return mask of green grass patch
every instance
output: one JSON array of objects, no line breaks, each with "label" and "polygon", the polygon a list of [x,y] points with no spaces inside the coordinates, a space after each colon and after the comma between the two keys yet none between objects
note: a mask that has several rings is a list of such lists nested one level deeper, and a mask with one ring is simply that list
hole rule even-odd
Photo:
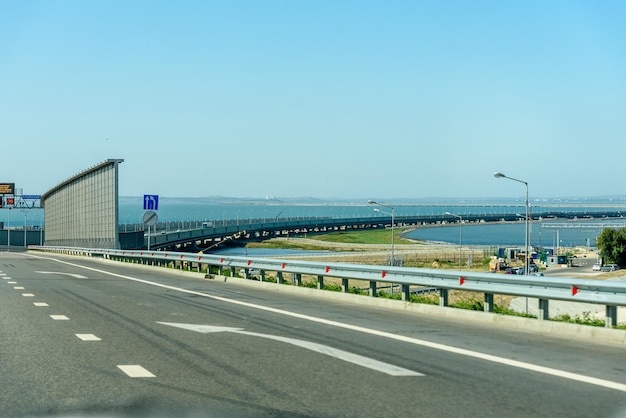
[{"label": "green grass patch", "polygon": [[[310,236],[309,238],[325,242],[330,242],[350,244],[391,244],[392,239],[391,228],[385,229],[375,229],[355,231],[337,231],[322,235]],[[394,228],[394,244],[416,244],[415,242],[403,238],[402,235],[403,228]]]},{"label": "green grass patch", "polygon": [[318,245],[304,244],[297,241],[289,242],[291,241],[285,240],[276,241],[270,240],[259,242],[251,242],[246,244],[246,247],[251,248],[267,248],[282,249],[305,250],[317,251],[330,250],[337,250],[332,247],[325,247]]},{"label": "green grass patch", "polygon": [[432,294],[430,295],[411,295],[410,298],[410,302],[415,303],[429,304],[434,305],[438,305],[439,303],[439,295],[437,294]]},{"label": "green grass patch", "polygon": [[565,314],[555,317],[549,319],[553,321],[572,323],[583,325],[586,325],[600,327],[605,327],[605,320],[602,319],[592,318],[591,319],[590,312],[584,312],[582,316],[573,317],[567,314]]}]

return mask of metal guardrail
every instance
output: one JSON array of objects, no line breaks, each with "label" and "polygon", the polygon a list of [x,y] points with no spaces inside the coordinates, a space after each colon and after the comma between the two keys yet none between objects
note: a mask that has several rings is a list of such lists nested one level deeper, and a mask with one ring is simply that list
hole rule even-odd
[{"label": "metal guardrail", "polygon": [[369,296],[377,296],[378,283],[389,283],[401,286],[402,300],[409,301],[412,286],[440,289],[440,306],[448,306],[448,290],[457,290],[484,293],[484,310],[492,313],[494,309],[494,295],[510,295],[534,298],[538,298],[539,320],[549,319],[549,300],[590,303],[606,306],[606,327],[617,326],[617,307],[626,305],[626,282],[619,282],[572,278],[550,278],[543,276],[525,276],[401,267],[305,261],[189,253],[133,250],[98,249],[62,247],[31,246],[30,249],[73,255],[96,256],[111,259],[126,259],[148,264],[168,264],[173,263],[189,269],[196,268],[200,271],[202,266],[207,266],[207,271],[217,268],[219,276],[226,269],[230,269],[233,277],[238,269],[244,269],[246,279],[251,270],[257,271],[261,280],[265,280],[266,272],[276,272],[278,284],[284,283],[284,273],[290,273],[298,285],[302,284],[301,275],[309,275],[317,277],[317,289],[323,288],[324,277],[333,277],[342,279],[342,292],[349,292],[348,279],[369,281]]}]

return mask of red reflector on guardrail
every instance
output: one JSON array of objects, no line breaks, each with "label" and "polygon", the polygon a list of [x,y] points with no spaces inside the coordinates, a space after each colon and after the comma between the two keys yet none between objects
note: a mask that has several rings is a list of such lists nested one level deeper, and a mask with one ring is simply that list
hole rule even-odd
[{"label": "red reflector on guardrail", "polygon": [[460,277],[459,280],[459,284],[462,285],[465,283],[465,279],[464,277]]},{"label": "red reflector on guardrail", "polygon": [[571,290],[572,296],[574,296],[578,293],[579,289],[578,287],[574,286],[573,285]]}]

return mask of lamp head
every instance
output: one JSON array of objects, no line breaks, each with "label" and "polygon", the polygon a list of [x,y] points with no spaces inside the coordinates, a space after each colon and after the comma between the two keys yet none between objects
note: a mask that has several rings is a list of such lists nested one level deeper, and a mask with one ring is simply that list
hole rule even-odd
[{"label": "lamp head", "polygon": [[506,177],[505,175],[499,172],[495,172],[494,175],[494,177],[498,178],[502,178]]}]

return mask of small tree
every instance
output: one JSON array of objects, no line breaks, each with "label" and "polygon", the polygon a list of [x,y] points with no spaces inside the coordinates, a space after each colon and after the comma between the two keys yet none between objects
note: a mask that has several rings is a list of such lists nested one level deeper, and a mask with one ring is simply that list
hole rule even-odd
[{"label": "small tree", "polygon": [[613,228],[605,228],[598,236],[596,240],[596,245],[599,250],[604,261],[616,263],[620,266],[626,266],[626,228],[615,229]]}]

